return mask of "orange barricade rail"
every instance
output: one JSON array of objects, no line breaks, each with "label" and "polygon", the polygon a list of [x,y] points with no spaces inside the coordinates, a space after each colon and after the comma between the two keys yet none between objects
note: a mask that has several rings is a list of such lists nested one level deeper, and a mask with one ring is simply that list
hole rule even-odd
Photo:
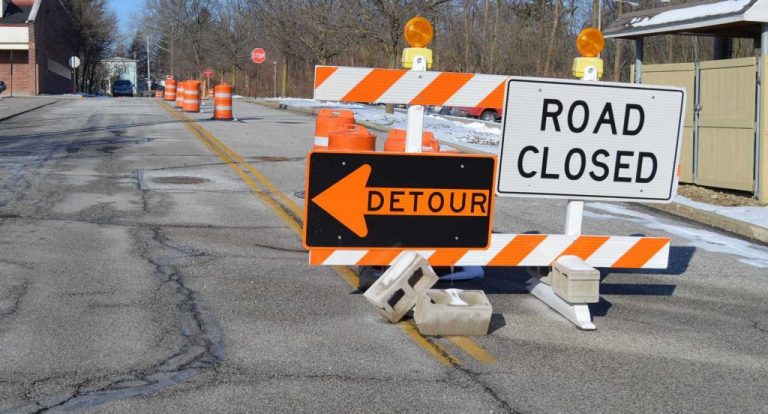
[{"label": "orange barricade rail", "polygon": [[626,268],[667,269],[670,244],[669,238],[613,236],[565,235],[519,234],[492,234],[490,246],[487,250],[459,249],[415,249],[387,250],[365,249],[336,249],[314,248],[310,250],[310,265],[392,265],[400,255],[407,251],[415,251],[422,255],[432,266],[528,266],[534,267],[549,266],[560,256],[575,255],[593,267]]},{"label": "orange barricade rail", "polygon": [[397,69],[362,68],[327,66],[315,66],[314,99],[321,100],[351,102],[477,107],[502,108],[505,83],[509,76],[445,72],[425,72]]}]

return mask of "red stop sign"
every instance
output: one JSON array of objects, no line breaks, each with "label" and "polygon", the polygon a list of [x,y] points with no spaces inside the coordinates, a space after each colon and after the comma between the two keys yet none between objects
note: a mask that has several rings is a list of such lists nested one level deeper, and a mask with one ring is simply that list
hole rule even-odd
[{"label": "red stop sign", "polygon": [[210,69],[207,69],[203,71],[203,76],[207,78],[212,78],[214,75],[214,71]]},{"label": "red stop sign", "polygon": [[251,55],[251,59],[254,63],[258,64],[263,63],[266,59],[266,52],[261,48],[256,48],[252,50]]}]

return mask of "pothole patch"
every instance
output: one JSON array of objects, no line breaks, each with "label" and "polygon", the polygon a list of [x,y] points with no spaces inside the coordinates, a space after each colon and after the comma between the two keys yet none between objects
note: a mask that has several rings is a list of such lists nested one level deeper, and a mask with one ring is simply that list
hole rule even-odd
[{"label": "pothole patch", "polygon": [[156,177],[152,178],[153,182],[161,184],[168,184],[187,185],[202,184],[210,181],[210,180],[198,177],[186,176],[167,176],[163,177]]}]

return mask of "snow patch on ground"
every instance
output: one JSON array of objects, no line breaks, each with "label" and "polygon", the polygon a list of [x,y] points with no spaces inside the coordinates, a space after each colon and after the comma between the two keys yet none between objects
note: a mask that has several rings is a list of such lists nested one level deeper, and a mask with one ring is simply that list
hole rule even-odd
[{"label": "snow patch on ground", "polygon": [[727,207],[712,205],[691,200],[681,195],[677,195],[674,200],[675,202],[698,209],[712,212],[741,221],[745,221],[763,227],[768,228],[768,206],[764,207],[753,206],[735,207]]},{"label": "snow patch on ground", "polygon": [[[433,132],[436,138],[449,143],[453,142],[466,147],[493,154],[498,154],[501,135],[501,127],[496,128],[480,122],[464,123],[443,118],[443,117],[427,114],[424,118],[424,130]],[[385,114],[384,106],[340,103],[334,102],[322,102],[310,99],[285,98],[270,99],[270,101],[292,106],[311,108],[340,108],[354,110],[356,120],[374,123],[385,127],[401,129],[406,129],[407,121],[407,113],[397,112],[393,114]]]},{"label": "snow patch on ground", "polygon": [[734,256],[741,257],[740,261],[749,265],[762,268],[768,268],[768,248],[753,244],[743,240],[718,234],[710,231],[683,226],[669,224],[652,215],[631,210],[620,205],[603,203],[587,203],[587,208],[600,210],[602,212],[593,212],[585,209],[584,216],[600,220],[624,220],[636,223],[648,228],[660,230],[687,240],[688,245],[703,249],[710,252],[729,254]]}]

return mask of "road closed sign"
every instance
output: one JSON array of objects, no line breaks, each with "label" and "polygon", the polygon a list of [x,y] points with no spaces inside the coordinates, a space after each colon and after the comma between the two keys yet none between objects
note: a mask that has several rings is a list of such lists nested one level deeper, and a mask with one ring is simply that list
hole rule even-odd
[{"label": "road closed sign", "polygon": [[503,126],[496,192],[502,196],[537,197],[662,202],[670,201],[676,192],[678,163],[681,145],[685,91],[679,88],[610,83],[512,77],[507,83],[503,120]]}]

